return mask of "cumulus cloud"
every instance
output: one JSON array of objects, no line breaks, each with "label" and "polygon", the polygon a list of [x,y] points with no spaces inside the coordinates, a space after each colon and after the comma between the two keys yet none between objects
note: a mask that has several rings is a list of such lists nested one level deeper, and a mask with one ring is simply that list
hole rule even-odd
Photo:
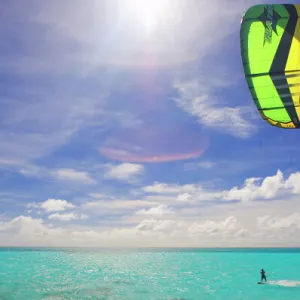
[{"label": "cumulus cloud", "polygon": [[68,234],[64,230],[60,228],[53,228],[49,225],[45,223],[42,219],[37,219],[30,217],[21,215],[11,220],[4,222],[0,223],[0,229],[1,245],[18,246],[32,246],[36,245],[39,246],[46,245],[51,246],[56,244],[57,245],[61,243],[63,244],[63,241],[68,238]]},{"label": "cumulus cloud", "polygon": [[72,209],[76,206],[66,200],[56,199],[49,199],[44,202],[40,203],[31,203],[27,206],[29,207],[33,207],[42,209],[47,212],[51,212],[64,211],[68,209]]},{"label": "cumulus cloud", "polygon": [[[221,200],[225,196],[227,192],[225,191],[214,189],[208,189],[200,184],[186,184],[184,185],[176,184],[160,183],[156,182],[152,185],[146,186],[141,189],[146,193],[149,194],[159,194],[160,196],[157,195],[157,199],[160,199],[173,202],[197,202],[202,201],[217,200],[217,199]],[[153,198],[153,195],[147,196]]]},{"label": "cumulus cloud", "polygon": [[39,228],[43,227],[40,225],[44,222],[40,219],[35,219],[31,217],[21,216],[19,216],[9,221],[3,222],[0,223],[0,231],[4,232],[14,230],[12,229],[18,230],[24,233],[33,233],[35,228]]},{"label": "cumulus cloud", "polygon": [[[157,182],[152,185],[146,186],[141,189],[146,193],[151,194],[160,194],[155,197],[158,199],[169,201],[188,202],[194,202],[210,200],[218,199],[222,199],[226,192],[225,191],[211,190],[207,189],[203,187],[199,184],[184,184],[186,185],[175,184],[159,183]],[[155,196],[147,196],[152,198]]]},{"label": "cumulus cloud", "polygon": [[284,187],[289,190],[291,190],[293,194],[300,194],[300,172],[295,172],[297,173],[292,173],[284,183]]},{"label": "cumulus cloud", "polygon": [[300,214],[298,213],[294,213],[286,216],[273,216],[267,215],[261,216],[257,218],[257,225],[259,230],[274,230],[274,231],[290,229],[300,229]]},{"label": "cumulus cloud", "polygon": [[174,210],[170,208],[166,205],[165,204],[161,204],[161,205],[154,207],[152,207],[148,209],[143,209],[136,212],[137,215],[147,215],[155,217],[156,216],[163,216],[167,215],[174,214]]},{"label": "cumulus cloud", "polygon": [[182,193],[184,194],[179,194],[177,197],[177,201],[182,202],[187,202],[191,200],[192,196],[191,194],[187,193]]},{"label": "cumulus cloud", "polygon": [[[277,201],[272,205],[265,202],[241,202],[238,209],[233,205],[218,209],[214,208],[213,211],[205,210],[205,214],[198,214],[198,221],[181,218],[179,213],[175,219],[168,218],[160,219],[156,216],[139,221],[135,224],[128,224],[126,228],[118,226],[105,227],[97,226],[79,227],[74,224],[70,227],[58,227],[44,220],[31,217],[19,216],[10,220],[0,221],[0,245],[61,246],[160,246],[188,247],[193,246],[211,247],[240,246],[299,246],[300,220],[300,215],[292,211],[299,210],[300,200],[294,200],[287,203],[283,201]],[[66,222],[85,218],[85,215],[69,213],[56,213],[49,216],[49,221],[60,220],[62,226]]]},{"label": "cumulus cloud", "polygon": [[181,228],[181,223],[177,221],[171,220],[161,220],[151,219],[148,219],[144,220],[136,226],[136,228],[138,231],[157,232],[164,232],[169,234],[173,232],[176,229]]},{"label": "cumulus cloud", "polygon": [[112,165],[108,166],[104,176],[105,178],[118,180],[127,182],[131,182],[135,180],[136,180],[137,176],[141,175],[142,174],[144,170],[144,166],[140,164],[126,163],[121,163],[123,164],[116,165]]},{"label": "cumulus cloud", "polygon": [[234,231],[236,232],[241,226],[238,222],[236,218],[234,216],[230,216],[223,221],[216,222],[208,220],[203,223],[194,223],[190,228],[189,226],[188,231],[192,236],[196,236],[206,234],[213,234],[222,232],[223,233],[231,233]]},{"label": "cumulus cloud", "polygon": [[278,170],[274,176],[268,176],[262,180],[262,178],[252,178],[246,179],[243,187],[239,188],[235,187],[230,190],[225,198],[227,200],[234,200],[249,201],[259,199],[272,199],[284,192],[285,196],[293,194],[299,194],[300,192],[299,186],[300,182],[300,172],[290,174],[288,178],[285,181],[282,171]]},{"label": "cumulus cloud", "polygon": [[249,178],[245,179],[244,184],[240,187],[236,186],[230,189],[226,190],[206,188],[198,184],[178,185],[180,184],[155,183],[150,186],[146,186],[141,189],[146,193],[153,194],[159,194],[162,196],[157,196],[157,200],[167,194],[173,196],[166,199],[169,201],[186,202],[212,201],[210,200],[229,201],[233,200],[245,202],[260,200],[264,200],[273,199],[279,196],[286,198],[300,193],[300,173],[298,172],[290,174],[286,180],[281,170],[278,170],[276,174],[272,176],[268,176],[264,178]]},{"label": "cumulus cloud", "polygon": [[[158,241],[156,236],[151,236],[151,232],[147,232],[147,221],[140,225],[129,228],[119,228],[107,229],[91,228],[87,229],[72,227],[65,228],[52,226],[41,219],[35,219],[31,217],[20,216],[11,220],[0,223],[0,245],[19,246],[21,245],[26,246],[85,246],[134,246],[141,245],[141,241],[143,246],[150,245],[157,245]],[[150,231],[154,231],[161,234],[171,233],[173,226],[177,224],[173,221],[157,221],[153,220],[153,226],[149,225],[148,228]],[[164,239],[160,242],[163,243]]]}]

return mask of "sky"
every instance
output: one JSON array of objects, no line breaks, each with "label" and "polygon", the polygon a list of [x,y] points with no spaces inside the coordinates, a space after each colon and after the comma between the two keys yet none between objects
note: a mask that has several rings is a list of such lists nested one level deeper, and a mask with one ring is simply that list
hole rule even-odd
[{"label": "sky", "polygon": [[261,119],[250,95],[244,76],[240,53],[239,32],[242,15],[251,5],[271,2],[218,0],[187,1],[169,0],[150,1],[124,0],[90,0],[89,4],[76,0],[52,1],[20,0],[2,2],[0,23],[0,246],[172,247],[289,247],[300,246],[300,163],[298,157],[300,142],[298,130],[284,130],[271,126]]}]

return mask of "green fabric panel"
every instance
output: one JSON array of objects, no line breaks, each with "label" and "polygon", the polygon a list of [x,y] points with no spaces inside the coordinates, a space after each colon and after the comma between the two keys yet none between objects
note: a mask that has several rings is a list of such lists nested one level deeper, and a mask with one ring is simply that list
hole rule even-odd
[{"label": "green fabric panel", "polygon": [[[271,78],[268,74],[270,71],[274,58],[286,26],[288,22],[289,14],[283,5],[274,5],[276,11],[281,17],[277,22],[276,30],[277,34],[273,31],[271,43],[265,40],[265,35],[266,29],[261,19],[261,17],[267,5],[255,5],[248,10],[245,14],[242,21],[240,34],[241,42],[242,61],[243,61],[245,75],[254,101],[258,109],[262,111],[265,116],[275,121],[287,123],[292,121],[288,114],[276,89]],[[254,74],[259,76],[254,77],[246,77]],[[269,110],[264,110],[265,107]],[[273,110],[269,108],[275,108]],[[284,72],[284,70],[279,71]]]}]

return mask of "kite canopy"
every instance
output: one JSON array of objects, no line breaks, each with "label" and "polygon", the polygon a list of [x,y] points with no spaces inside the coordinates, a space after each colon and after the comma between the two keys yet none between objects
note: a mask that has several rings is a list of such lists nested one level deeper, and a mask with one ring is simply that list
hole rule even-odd
[{"label": "kite canopy", "polygon": [[243,17],[241,22],[240,35],[241,52],[245,75],[252,97],[262,117],[271,125],[283,128],[300,128],[300,29],[300,5],[284,4],[276,5],[257,5],[250,7]]}]

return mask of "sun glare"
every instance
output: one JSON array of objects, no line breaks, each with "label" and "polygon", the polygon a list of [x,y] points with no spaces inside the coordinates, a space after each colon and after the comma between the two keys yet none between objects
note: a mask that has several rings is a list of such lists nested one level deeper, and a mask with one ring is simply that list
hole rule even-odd
[{"label": "sun glare", "polygon": [[133,17],[136,22],[145,27],[147,33],[150,33],[154,31],[162,20],[166,12],[166,0],[130,0],[127,7],[130,13]]}]

